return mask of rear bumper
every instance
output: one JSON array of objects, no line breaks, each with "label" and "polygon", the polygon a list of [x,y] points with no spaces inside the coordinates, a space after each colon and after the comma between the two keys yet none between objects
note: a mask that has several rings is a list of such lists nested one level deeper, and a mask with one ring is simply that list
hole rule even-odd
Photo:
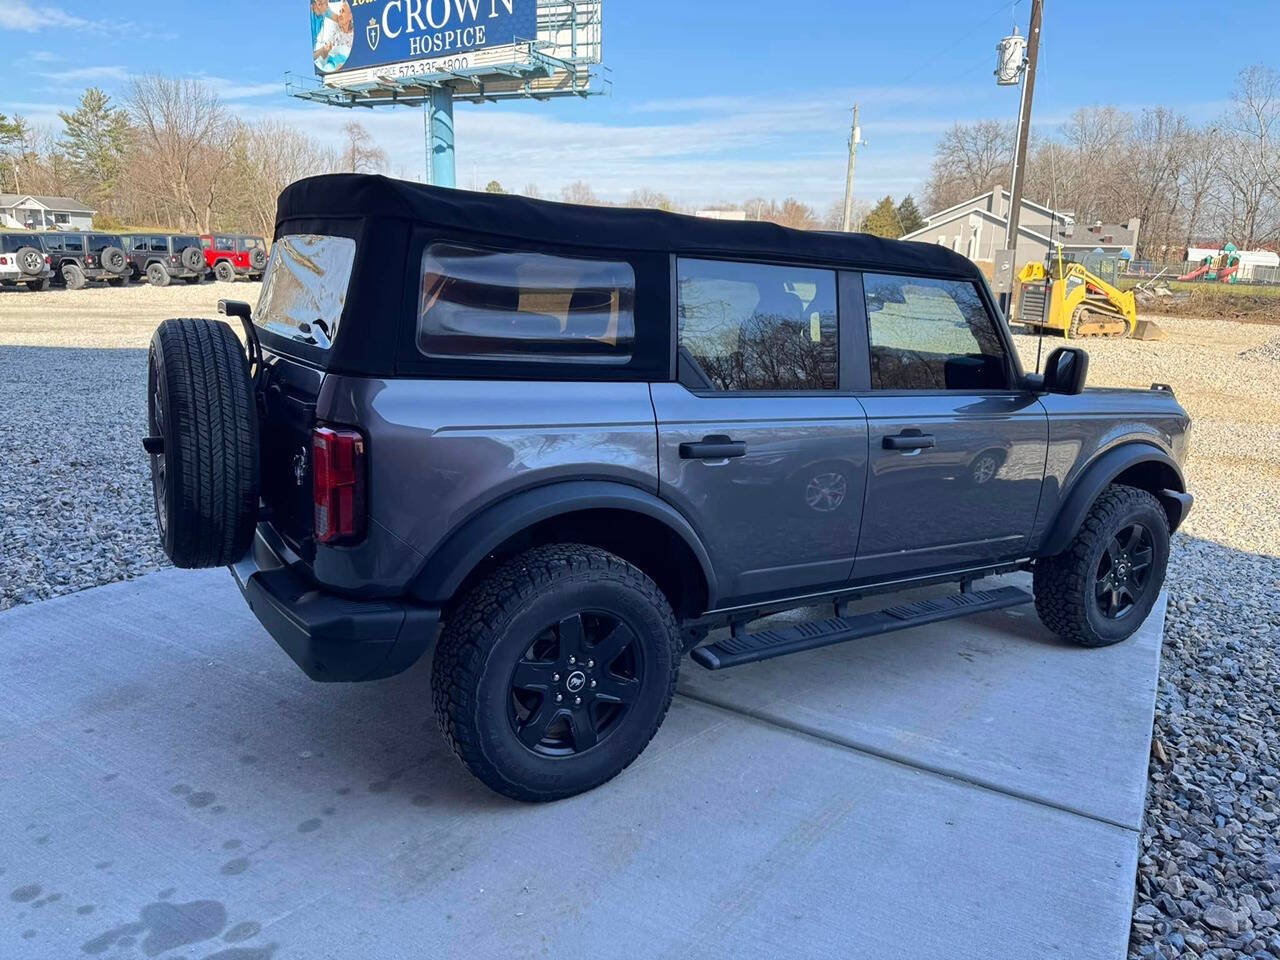
[{"label": "rear bumper", "polygon": [[322,682],[355,682],[391,677],[411,667],[436,640],[441,624],[440,610],[397,601],[348,599],[320,589],[269,528],[260,526],[251,551],[229,568],[249,606],[270,635],[310,678]]}]

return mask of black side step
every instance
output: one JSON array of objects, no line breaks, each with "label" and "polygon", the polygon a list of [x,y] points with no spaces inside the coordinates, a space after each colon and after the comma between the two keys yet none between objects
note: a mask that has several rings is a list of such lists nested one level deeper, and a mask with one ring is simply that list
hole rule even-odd
[{"label": "black side step", "polygon": [[1034,599],[1028,591],[1015,587],[1003,587],[994,590],[963,593],[911,602],[878,611],[846,617],[837,617],[752,633],[741,633],[694,650],[691,654],[693,660],[707,669],[716,670],[764,660],[977,613],[1029,603]]}]

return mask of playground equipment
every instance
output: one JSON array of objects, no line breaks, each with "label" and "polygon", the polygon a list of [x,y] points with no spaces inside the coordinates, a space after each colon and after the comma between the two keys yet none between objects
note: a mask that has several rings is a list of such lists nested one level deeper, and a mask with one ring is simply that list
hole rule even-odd
[{"label": "playground equipment", "polygon": [[[1132,336],[1139,326],[1134,292],[1120,290],[1115,284],[1117,268],[1116,258],[1104,256],[1097,250],[1082,262],[1066,262],[1059,244],[1055,253],[1049,255],[1049,270],[1044,262],[1027,263],[1018,274],[1021,291],[1017,321],[1029,326],[1062,331],[1066,338],[1088,337],[1120,339]],[[1094,271],[1110,273],[1110,282]]]},{"label": "playground equipment", "polygon": [[1235,244],[1227,243],[1217,256],[1207,256],[1202,259],[1198,268],[1176,278],[1179,281],[1192,281],[1201,279],[1229,283],[1237,282],[1242,259]]}]

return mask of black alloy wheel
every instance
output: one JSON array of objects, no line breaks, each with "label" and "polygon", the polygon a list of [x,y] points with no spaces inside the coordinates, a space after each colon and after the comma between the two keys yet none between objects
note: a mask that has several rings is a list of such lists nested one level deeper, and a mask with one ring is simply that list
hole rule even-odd
[{"label": "black alloy wheel", "polygon": [[1151,531],[1140,522],[1135,522],[1118,531],[1111,539],[1101,557],[1095,575],[1095,600],[1102,615],[1110,620],[1120,620],[1130,615],[1144,597],[1150,582],[1155,550]]},{"label": "black alloy wheel", "polygon": [[542,756],[562,757],[582,753],[602,743],[622,724],[635,700],[643,681],[644,653],[636,631],[613,614],[601,612],[576,613],[539,633],[512,670],[508,716],[514,732],[525,747]]}]

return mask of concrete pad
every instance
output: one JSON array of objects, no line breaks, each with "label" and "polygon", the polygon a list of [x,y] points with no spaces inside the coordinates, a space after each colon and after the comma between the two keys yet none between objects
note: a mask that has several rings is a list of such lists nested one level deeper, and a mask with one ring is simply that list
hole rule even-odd
[{"label": "concrete pad", "polygon": [[[89,956],[213,960],[466,957],[1027,957],[1052,951],[1075,958],[1124,956],[1138,839],[1131,829],[851,749],[826,734],[812,736],[679,696],[663,729],[645,754],[617,780],[581,798],[536,808],[504,801],[473,781],[447,751],[431,717],[425,664],[391,681],[361,686],[323,686],[308,682],[253,620],[224,572],[167,572],[0,614],[0,758],[0,956],[38,959]],[[957,735],[983,729],[994,743],[1013,743],[993,702],[981,728],[956,720]],[[770,666],[801,665],[789,682],[813,685],[804,656]],[[737,685],[761,682],[747,667]],[[734,691],[716,678],[717,696]]]},{"label": "concrete pad", "polygon": [[[1146,807],[1147,767],[1166,600],[1162,595],[1146,624],[1126,643],[1096,650],[1066,644],[1043,627],[1030,604],[718,672],[693,668],[682,671],[681,693],[916,766],[941,772],[1139,831]],[[979,590],[994,584],[1030,587],[1028,574],[983,581]],[[860,606],[881,606],[887,601],[875,597]]]}]

